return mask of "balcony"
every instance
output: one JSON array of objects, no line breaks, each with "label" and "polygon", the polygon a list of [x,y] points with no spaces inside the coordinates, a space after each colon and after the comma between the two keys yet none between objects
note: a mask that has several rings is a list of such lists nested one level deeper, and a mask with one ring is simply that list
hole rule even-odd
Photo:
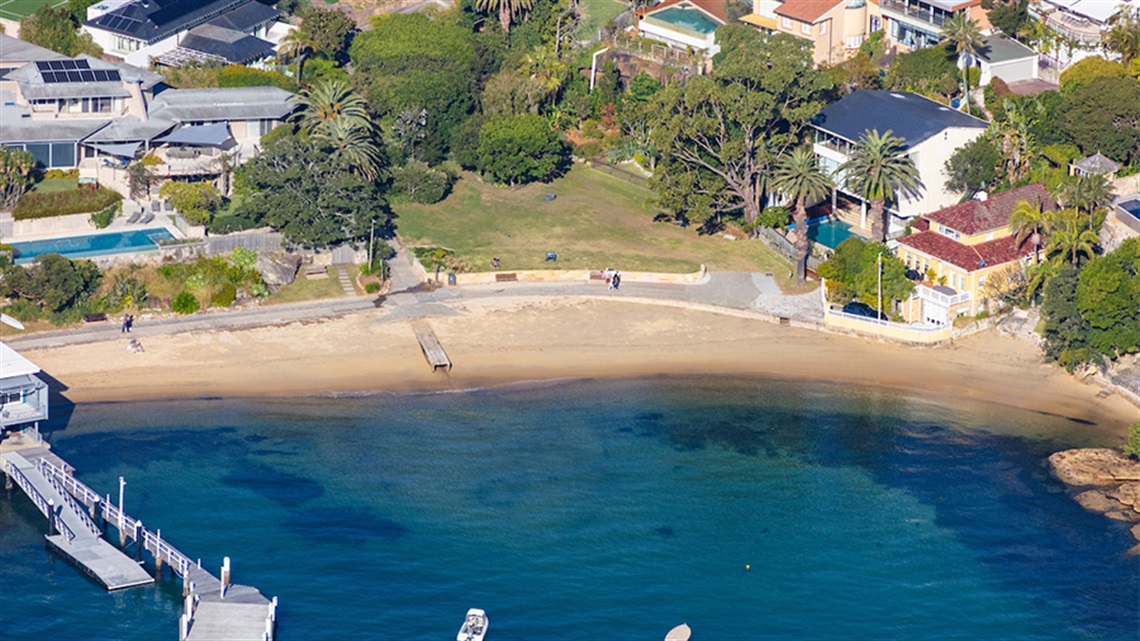
[{"label": "balcony", "polygon": [[925,3],[894,0],[880,0],[880,8],[889,15],[904,16],[908,18],[941,28],[952,13]]},{"label": "balcony", "polygon": [[944,308],[948,309],[955,305],[965,303],[969,301],[971,297],[970,292],[960,292],[953,295],[946,294],[926,285],[918,285],[915,289],[915,296],[923,300],[932,302]]},{"label": "balcony", "polygon": [[1046,17],[1047,26],[1062,36],[1075,42],[1084,47],[1096,47],[1100,45],[1103,26],[1097,23],[1062,11],[1055,11]]}]

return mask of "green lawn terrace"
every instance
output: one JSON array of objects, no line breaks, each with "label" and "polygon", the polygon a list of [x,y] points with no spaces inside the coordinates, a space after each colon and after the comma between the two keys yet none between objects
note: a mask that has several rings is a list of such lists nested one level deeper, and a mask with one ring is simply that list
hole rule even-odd
[{"label": "green lawn terrace", "polygon": [[[434,205],[395,204],[400,235],[408,246],[445,248],[455,253],[465,271],[489,271],[492,258],[500,258],[500,270],[559,269],[650,271],[677,273],[696,272],[703,263],[711,270],[773,273],[783,287],[789,286],[788,263],[760,241],[731,240],[721,235],[699,235],[694,228],[681,228],[671,222],[655,220],[662,211],[653,204],[655,194],[647,188],[586,167],[576,166],[564,177],[547,184],[533,184],[515,189],[498,188],[481,182],[474,174],[464,173],[448,198]],[[546,261],[548,251],[557,254],[557,262]]]},{"label": "green lawn terrace", "polygon": [[[66,0],[0,0],[0,18],[9,21],[18,22],[25,17],[33,13],[42,6],[47,6],[56,7],[69,5]],[[10,35],[15,31],[6,26],[6,32]]]}]

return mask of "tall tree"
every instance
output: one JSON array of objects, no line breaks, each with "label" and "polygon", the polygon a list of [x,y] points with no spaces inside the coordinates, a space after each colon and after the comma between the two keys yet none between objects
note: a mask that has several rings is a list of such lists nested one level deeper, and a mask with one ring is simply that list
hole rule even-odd
[{"label": "tall tree", "polygon": [[806,277],[806,266],[810,250],[810,241],[808,237],[806,205],[807,201],[816,201],[825,196],[833,187],[832,180],[824,170],[820,167],[816,156],[809,148],[799,147],[780,159],[776,166],[772,181],[772,187],[794,201],[795,241],[796,258],[795,269],[797,282],[803,282]]},{"label": "tall tree", "polygon": [[314,46],[314,41],[308,32],[302,29],[292,29],[281,41],[277,53],[278,61],[297,60],[297,66],[296,79],[298,83],[303,83],[302,75],[304,62],[307,55],[313,52]]},{"label": "tall tree", "polygon": [[70,9],[66,6],[53,7],[44,4],[20,21],[20,37],[27,42],[53,50],[66,56],[73,57],[83,53],[97,57],[102,55],[103,51],[92,39],[90,34],[78,32],[78,24]]},{"label": "tall tree", "polygon": [[939,45],[951,48],[958,53],[963,85],[963,101],[969,114],[968,79],[967,70],[971,67],[982,45],[983,40],[977,22],[969,18],[969,12],[962,11],[954,14],[947,20],[940,31],[940,38]]},{"label": "tall tree", "polygon": [[1000,139],[1009,182],[1015,182],[1025,175],[1037,146],[1037,139],[1033,129],[1039,118],[1045,111],[1043,105],[1034,98],[1029,97],[1018,100],[1006,98],[1002,101],[1001,115],[996,117],[991,129],[992,134]]},{"label": "tall tree", "polygon": [[476,0],[476,5],[479,10],[489,13],[498,12],[500,25],[505,32],[509,33],[512,20],[515,17],[531,10],[535,7],[536,0]]},{"label": "tall tree", "polygon": [[1075,209],[1053,211],[1051,227],[1046,246],[1047,254],[1053,259],[1067,261],[1076,267],[1082,257],[1086,259],[1093,257],[1099,240],[1098,235],[1080,222],[1079,216]]},{"label": "tall tree", "polygon": [[1001,169],[1003,162],[1001,149],[993,142],[992,136],[987,135],[979,137],[954,151],[945,164],[945,172],[948,177],[945,185],[948,190],[962,194],[969,199],[980,191],[987,189],[996,184],[1001,176]]},{"label": "tall tree", "polygon": [[1124,63],[1128,63],[1133,60],[1140,59],[1140,9],[1133,9],[1121,4],[1121,11],[1116,23],[1105,36],[1104,44],[1107,48],[1120,54]]},{"label": "tall tree", "polygon": [[683,86],[673,83],[653,96],[653,140],[662,155],[653,182],[663,205],[678,215],[699,223],[720,218],[723,214],[741,212],[748,223],[755,222],[764,205],[764,182],[779,156],[799,144],[810,119],[823,107],[824,94],[830,86],[830,78],[814,66],[809,42],[786,34],[769,35],[746,31],[725,30],[740,38],[711,74],[696,77]]},{"label": "tall tree", "polygon": [[308,245],[326,245],[366,237],[373,222],[378,230],[389,231],[391,215],[387,205],[382,183],[360,176],[344,159],[328,153],[318,145],[307,145],[289,137],[274,142],[258,156],[243,166],[241,188],[244,193],[236,214],[256,225],[269,225],[280,231],[292,242]]},{"label": "tall tree", "polygon": [[1114,359],[1124,354],[1140,351],[1140,239],[1131,238],[1124,241],[1118,249],[1106,255],[1092,259],[1081,271],[1077,291],[1076,304],[1082,316],[1090,325],[1089,343],[1098,352]]},{"label": "tall tree", "polygon": [[33,174],[36,164],[34,156],[29,152],[12,148],[0,146],[0,211],[11,211],[19,199],[34,183]]},{"label": "tall tree", "polygon": [[537,181],[547,181],[564,173],[570,166],[569,146],[560,138],[560,133],[550,130],[544,118],[531,114],[522,114],[487,122],[481,128],[477,164],[479,171],[492,181],[512,186]]},{"label": "tall tree", "polygon": [[843,176],[848,187],[870,202],[871,234],[875,240],[885,241],[889,231],[887,201],[895,201],[898,196],[910,193],[917,193],[921,186],[917,168],[906,152],[904,138],[893,136],[890,129],[881,135],[876,130],[866,132],[853,149],[849,159],[839,168],[838,173]]},{"label": "tall tree", "polygon": [[1040,250],[1044,245],[1045,235],[1050,227],[1052,218],[1051,212],[1043,211],[1039,203],[1031,203],[1024,199],[1015,204],[1010,217],[1010,227],[1019,243],[1029,240],[1034,249],[1034,263],[1040,263]]},{"label": "tall tree", "polygon": [[305,38],[311,42],[313,51],[319,55],[334,61],[342,61],[349,45],[350,37],[356,28],[354,21],[345,13],[337,9],[312,9],[304,14],[301,30],[305,33]]},{"label": "tall tree", "polygon": [[1058,123],[1087,156],[1098,152],[1121,163],[1140,161],[1140,82],[1130,77],[1097,77],[1066,93],[1059,109]]},{"label": "tall tree", "polygon": [[1098,211],[1112,204],[1115,195],[1113,187],[1106,176],[1102,174],[1075,175],[1062,184],[1060,196],[1065,206],[1074,208],[1079,212],[1087,213],[1089,217],[1089,229],[1093,227],[1094,212]]},{"label": "tall tree", "polygon": [[332,156],[345,162],[366,178],[371,180],[376,178],[382,166],[381,153],[371,129],[355,125],[348,121],[338,119],[330,121],[315,131],[312,137],[314,143],[329,151]]},{"label": "tall tree", "polygon": [[368,129],[373,127],[367,111],[367,104],[352,88],[347,82],[337,79],[323,81],[311,88],[304,90],[297,96],[296,101],[300,108],[293,117],[303,130],[312,132],[334,121],[343,121],[346,125]]}]

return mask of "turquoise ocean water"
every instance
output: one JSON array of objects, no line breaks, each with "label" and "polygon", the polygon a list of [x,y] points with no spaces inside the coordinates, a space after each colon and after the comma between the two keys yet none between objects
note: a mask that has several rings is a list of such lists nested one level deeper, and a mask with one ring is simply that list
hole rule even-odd
[{"label": "turquoise ocean water", "polygon": [[[279,639],[452,639],[468,607],[484,607],[492,620],[488,641],[553,639],[655,640],[683,621],[693,627],[695,641],[749,639],[1138,639],[1140,564],[1122,554],[1134,543],[1124,526],[1082,511],[1047,475],[1040,462],[1057,448],[1089,444],[1088,427],[1062,418],[984,406],[944,406],[889,392],[750,380],[647,379],[615,382],[573,382],[443,394],[266,400],[211,400],[80,405],[49,439],[87,485],[114,496],[119,475],[126,476],[126,509],[183,551],[216,569],[225,554],[233,559],[235,579],[281,599]],[[175,639],[180,608],[178,583],[108,594],[42,546],[46,522],[19,492],[0,495],[0,640]]]}]

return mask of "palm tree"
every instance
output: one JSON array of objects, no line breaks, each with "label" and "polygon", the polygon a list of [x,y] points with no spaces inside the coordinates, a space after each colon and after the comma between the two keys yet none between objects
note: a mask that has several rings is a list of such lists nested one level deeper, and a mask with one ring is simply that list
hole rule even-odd
[{"label": "palm tree", "polygon": [[303,85],[302,73],[305,57],[314,50],[315,45],[313,40],[306,31],[299,29],[293,29],[281,40],[277,54],[278,61],[297,59],[297,71],[296,78],[298,83]]},{"label": "palm tree", "polygon": [[521,71],[540,84],[547,97],[553,102],[566,77],[567,65],[546,46],[538,46],[524,58],[520,71]]},{"label": "palm tree", "polygon": [[329,122],[342,120],[350,126],[363,128],[371,132],[373,125],[367,113],[367,104],[359,95],[355,93],[347,81],[339,79],[323,81],[312,88],[304,90],[297,96],[296,102],[302,108],[295,114],[294,119],[303,130],[312,132]]},{"label": "palm tree", "polygon": [[1112,203],[1115,194],[1112,186],[1105,175],[1101,174],[1077,175],[1063,184],[1061,191],[1061,200],[1068,207],[1073,207],[1079,212],[1086,212],[1089,216],[1089,228],[1093,227],[1093,213],[1106,207]]},{"label": "palm tree", "polygon": [[511,21],[513,17],[533,9],[537,0],[476,0],[476,6],[479,11],[490,12],[498,11],[500,23],[505,32],[509,33]]},{"label": "palm tree", "polygon": [[776,167],[771,181],[773,187],[794,201],[795,241],[796,258],[795,269],[797,282],[803,282],[806,277],[806,264],[811,249],[807,231],[807,223],[806,202],[819,200],[832,189],[833,184],[831,179],[819,165],[815,155],[809,148],[799,147],[780,159]]},{"label": "palm tree", "polygon": [[1113,27],[1105,36],[1104,44],[1107,49],[1119,53],[1122,57],[1122,61],[1126,64],[1135,59],[1140,59],[1140,9],[1133,13],[1124,6],[1116,23]]},{"label": "palm tree", "polygon": [[1014,206],[1010,218],[1010,226],[1017,240],[1019,245],[1027,239],[1031,241],[1034,249],[1034,260],[1035,264],[1040,262],[1040,251],[1044,244],[1044,238],[1050,227],[1052,218],[1049,212],[1043,211],[1039,203],[1033,204],[1023,199]]},{"label": "palm tree", "polygon": [[969,18],[968,12],[958,12],[947,19],[940,32],[939,46],[951,47],[958,53],[963,79],[963,98],[965,102],[967,113],[969,113],[968,82],[968,71],[982,46],[983,40],[977,22]]},{"label": "palm tree", "polygon": [[341,158],[369,180],[373,179],[378,175],[381,164],[381,154],[371,130],[355,125],[345,120],[332,120],[317,129],[313,135],[313,140],[330,150],[332,156]]},{"label": "palm tree", "polygon": [[1078,212],[1071,209],[1054,211],[1051,230],[1046,248],[1047,252],[1051,258],[1059,260],[1069,259],[1074,266],[1078,265],[1081,255],[1089,259],[1094,255],[1095,247],[1099,240],[1096,233],[1080,224]]},{"label": "palm tree", "polygon": [[885,241],[889,229],[885,201],[895,199],[898,194],[917,192],[921,185],[914,161],[906,154],[904,138],[892,136],[889,129],[881,137],[877,130],[866,131],[853,149],[849,159],[839,167],[838,174],[845,176],[847,187],[871,203],[871,233],[874,240]]},{"label": "palm tree", "polygon": [[1044,105],[1034,97],[1015,102],[1007,98],[1002,101],[1004,116],[1001,120],[993,123],[996,133],[1001,139],[1002,153],[1007,165],[1007,175],[1010,182],[1014,182],[1023,176],[1026,170],[1037,146],[1036,136],[1030,130],[1044,112]]}]

